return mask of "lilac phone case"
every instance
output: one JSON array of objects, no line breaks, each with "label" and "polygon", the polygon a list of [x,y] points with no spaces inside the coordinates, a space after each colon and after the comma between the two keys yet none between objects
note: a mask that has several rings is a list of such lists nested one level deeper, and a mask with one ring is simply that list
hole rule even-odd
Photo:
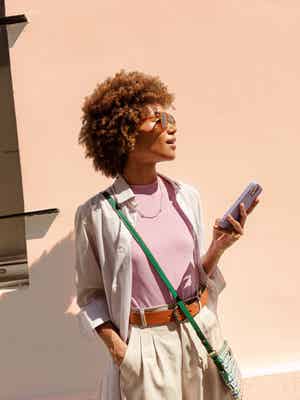
[{"label": "lilac phone case", "polygon": [[259,184],[252,180],[249,184],[239,197],[234,203],[226,212],[221,219],[219,223],[220,227],[231,231],[233,228],[232,224],[225,219],[230,213],[236,220],[240,221],[240,203],[244,203],[246,210],[249,209],[256,197],[262,192],[262,188]]}]

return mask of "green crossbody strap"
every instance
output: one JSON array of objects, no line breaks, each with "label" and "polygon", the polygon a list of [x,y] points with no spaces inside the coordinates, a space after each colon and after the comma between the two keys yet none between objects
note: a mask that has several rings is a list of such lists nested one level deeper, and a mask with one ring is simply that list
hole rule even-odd
[{"label": "green crossbody strap", "polygon": [[209,355],[214,361],[216,365],[219,369],[223,370],[223,365],[220,361],[218,355],[207,340],[205,336],[185,305],[183,300],[179,296],[154,257],[151,252],[135,229],[124,214],[122,212],[118,204],[108,192],[104,190],[103,194],[107,200],[108,200],[112,207],[123,221],[130,232],[139,244],[149,260],[153,265],[163,281],[166,285],[174,298],[176,302],[175,310],[179,306],[182,311],[189,320],[206,349]]}]

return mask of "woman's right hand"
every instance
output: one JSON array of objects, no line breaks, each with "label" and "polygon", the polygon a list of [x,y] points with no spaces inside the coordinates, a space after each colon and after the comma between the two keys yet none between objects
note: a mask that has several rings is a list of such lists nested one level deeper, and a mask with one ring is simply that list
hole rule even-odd
[{"label": "woman's right hand", "polygon": [[128,345],[119,337],[117,338],[118,337],[114,338],[113,345],[110,350],[111,355],[113,359],[113,360],[119,368],[125,356],[125,354],[127,350]]},{"label": "woman's right hand", "polygon": [[119,367],[122,362],[124,357],[127,350],[127,343],[123,341],[119,334],[119,329],[113,324],[111,320],[109,320],[96,327],[97,332],[102,339],[106,345],[115,363]]}]

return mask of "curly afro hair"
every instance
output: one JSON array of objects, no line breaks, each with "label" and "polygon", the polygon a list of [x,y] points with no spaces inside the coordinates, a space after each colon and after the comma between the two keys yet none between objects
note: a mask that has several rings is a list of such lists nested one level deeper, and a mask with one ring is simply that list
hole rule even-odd
[{"label": "curly afro hair", "polygon": [[100,171],[107,177],[115,177],[119,174],[122,174],[130,151],[134,149],[135,143],[135,139],[138,134],[137,129],[141,123],[150,113],[146,106],[150,104],[159,104],[163,107],[167,107],[171,106],[175,99],[175,93],[168,93],[167,86],[162,83],[158,76],[152,76],[138,71],[134,71],[126,73],[122,68],[113,78],[109,77],[103,82],[99,84],[91,95],[84,98],[82,124],[79,135],[78,143],[85,145],[85,158],[92,158],[93,162],[93,166],[96,171]]}]

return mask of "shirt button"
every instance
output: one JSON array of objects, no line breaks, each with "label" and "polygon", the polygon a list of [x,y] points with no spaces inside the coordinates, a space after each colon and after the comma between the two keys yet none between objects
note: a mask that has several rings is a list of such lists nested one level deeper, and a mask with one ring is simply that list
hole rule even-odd
[{"label": "shirt button", "polygon": [[125,249],[123,246],[119,246],[118,249],[118,251],[122,253],[123,251],[124,253]]}]

